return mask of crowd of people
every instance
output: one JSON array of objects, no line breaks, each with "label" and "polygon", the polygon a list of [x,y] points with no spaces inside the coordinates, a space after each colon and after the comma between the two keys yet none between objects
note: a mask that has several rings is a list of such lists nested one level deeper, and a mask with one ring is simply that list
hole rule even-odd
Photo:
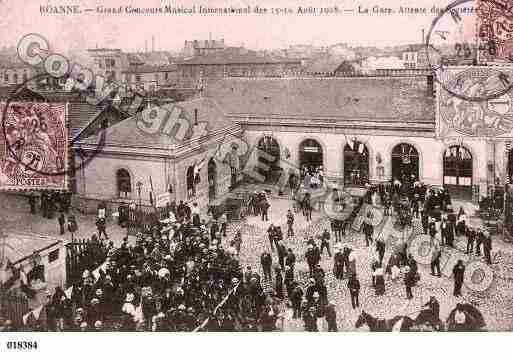
[{"label": "crowd of people", "polygon": [[[107,235],[104,221],[99,211],[97,226],[98,232],[92,239],[102,243],[104,263],[99,270],[93,271],[99,262],[89,263],[79,279],[73,285],[70,297],[60,287],[48,295],[41,320],[26,325],[32,329],[55,331],[98,331],[109,330],[132,331],[272,331],[280,327],[286,330],[285,320],[287,307],[293,313],[291,319],[302,319],[305,331],[317,331],[324,327],[331,331],[337,331],[337,311],[334,303],[329,301],[326,283],[326,268],[321,267],[323,252],[332,260],[332,272],[337,280],[346,281],[352,309],[360,308],[361,273],[357,273],[357,257],[351,247],[344,240],[347,224],[352,222],[363,203],[381,204],[385,216],[392,216],[402,230],[420,220],[424,233],[432,239],[431,275],[440,276],[440,257],[444,246],[453,247],[455,236],[464,235],[468,237],[467,254],[481,255],[481,248],[487,262],[491,263],[491,236],[487,231],[470,225],[462,208],[454,214],[450,194],[443,188],[430,188],[418,182],[393,180],[389,183],[369,187],[366,195],[346,221],[341,221],[315,236],[307,236],[305,253],[295,253],[288,239],[300,240],[294,230],[295,216],[299,211],[288,210],[285,216],[286,232],[272,223],[267,230],[270,250],[260,254],[261,271],[250,266],[243,268],[239,259],[243,238],[240,230],[227,234],[227,213],[212,214],[212,220],[201,219],[197,203],[190,206],[184,202],[167,206],[169,217],[147,234],[138,234],[134,244],[125,237],[117,248]],[[407,299],[414,298],[414,288],[421,279],[416,261],[408,251],[408,241],[400,240],[390,249],[383,239],[375,236],[372,221],[364,220],[362,227],[366,246],[370,248],[372,286],[377,297],[385,294],[387,282],[402,278]],[[247,215],[261,216],[263,222],[268,221],[269,201],[265,192],[255,192],[249,195]],[[465,272],[465,264],[459,260],[453,269],[455,296],[460,296]],[[297,256],[303,257],[308,267],[306,281],[297,277]],[[306,203],[299,209],[308,222],[311,218],[312,207],[306,195]],[[68,231],[75,230],[68,219]],[[322,169],[315,173],[322,179]],[[385,262],[385,251],[391,254]]]}]

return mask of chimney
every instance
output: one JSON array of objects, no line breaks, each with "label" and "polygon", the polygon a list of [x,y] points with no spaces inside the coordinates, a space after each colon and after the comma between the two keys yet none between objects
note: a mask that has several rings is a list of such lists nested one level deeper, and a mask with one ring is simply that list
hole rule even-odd
[{"label": "chimney", "polygon": [[149,52],[148,51],[148,43],[146,39],[145,41],[145,53]]},{"label": "chimney", "polygon": [[424,44],[425,40],[425,30],[423,27],[422,32],[422,44]]},{"label": "chimney", "polygon": [[198,110],[196,107],[194,110],[194,125],[198,125]]},{"label": "chimney", "polygon": [[155,38],[152,34],[152,39],[151,37],[152,43],[152,52],[156,51],[155,50]]}]

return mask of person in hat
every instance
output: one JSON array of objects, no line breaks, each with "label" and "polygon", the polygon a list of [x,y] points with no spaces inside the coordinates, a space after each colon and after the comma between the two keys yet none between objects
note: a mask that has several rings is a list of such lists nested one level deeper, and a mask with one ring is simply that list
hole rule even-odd
[{"label": "person in hat", "polygon": [[272,256],[266,251],[264,251],[261,255],[260,261],[261,263],[262,269],[264,276],[264,280],[271,280],[272,259]]},{"label": "person in hat", "polygon": [[315,246],[311,244],[307,246],[307,252],[306,250],[305,256],[309,269],[310,276],[313,276],[314,269],[317,264],[319,263],[320,259],[320,253],[317,249],[317,252]]},{"label": "person in hat", "polygon": [[467,243],[466,248],[466,254],[469,255],[473,253],[475,240],[477,235],[477,231],[472,227],[467,225],[466,230]]},{"label": "person in hat", "polygon": [[276,266],[275,269],[275,289],[276,295],[279,299],[283,300],[284,299],[283,286],[283,278],[282,271],[280,266]]},{"label": "person in hat", "polygon": [[104,217],[98,217],[96,222],[96,226],[98,231],[98,239],[101,239],[102,234],[104,235],[106,240],[108,240],[108,236],[106,232],[106,221]]},{"label": "person in hat", "polygon": [[286,217],[287,227],[287,237],[294,237],[294,232],[293,228],[294,220],[294,215],[291,210],[292,209],[288,209]]},{"label": "person in hat", "polygon": [[492,243],[492,239],[491,235],[487,229],[483,233],[483,239],[482,237],[484,256],[487,264],[490,265],[492,264],[491,257]]},{"label": "person in hat", "polygon": [[438,323],[440,320],[440,305],[438,301],[435,296],[430,296],[430,298],[428,302],[424,304],[423,308],[428,310],[430,314],[431,320],[433,324]]},{"label": "person in hat", "polygon": [[[435,243],[432,250],[431,265],[431,275],[441,277],[440,263],[441,255],[442,254],[440,246],[436,243]],[[435,272],[436,269],[436,274]]]},{"label": "person in hat", "polygon": [[412,269],[408,266],[405,266],[404,271],[405,269],[404,285],[405,283],[406,295],[407,299],[409,300],[413,299],[412,287],[415,285],[415,274]]},{"label": "person in hat", "polygon": [[357,274],[351,274],[348,281],[347,286],[349,290],[351,299],[351,304],[353,309],[360,306],[359,305],[359,299],[360,283],[356,275]]},{"label": "person in hat", "polygon": [[296,319],[301,317],[301,305],[303,301],[303,297],[304,293],[302,288],[301,287],[297,281],[293,282],[293,288],[291,293],[289,297],[290,298],[293,310],[293,319]]},{"label": "person in hat", "polygon": [[268,238],[270,243],[271,249],[271,251],[274,251],[274,247],[276,239],[276,229],[273,223],[272,222],[267,230]]},{"label": "person in hat", "polygon": [[329,229],[324,229],[323,234],[322,232],[320,239],[321,239],[320,252],[321,256],[323,253],[324,248],[326,248],[329,257],[333,256],[331,255],[330,244],[330,234],[328,230]]},{"label": "person in hat", "polygon": [[221,227],[220,228],[220,232],[222,233],[223,237],[226,237],[227,224],[228,220],[227,217],[226,212],[223,212],[219,218],[218,217],[218,221]]},{"label": "person in hat", "polygon": [[333,267],[333,273],[336,279],[342,280],[343,276],[343,266],[344,268],[343,255],[341,250],[339,246],[335,246],[334,250]]}]

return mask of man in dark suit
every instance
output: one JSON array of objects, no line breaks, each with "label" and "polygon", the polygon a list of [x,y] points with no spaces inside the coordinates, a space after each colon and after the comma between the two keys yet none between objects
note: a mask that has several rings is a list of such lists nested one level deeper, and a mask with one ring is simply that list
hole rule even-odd
[{"label": "man in dark suit", "polygon": [[483,235],[483,247],[485,259],[487,264],[490,265],[492,264],[491,260],[492,240],[491,236],[488,231],[484,231],[486,232]]},{"label": "man in dark suit", "polygon": [[371,242],[372,244],[372,238],[374,230],[372,224],[370,224],[366,222],[364,222],[364,226],[363,230],[365,235],[366,244],[367,248]]},{"label": "man in dark suit", "polygon": [[351,275],[348,281],[347,286],[350,292],[351,300],[351,304],[353,308],[354,309],[359,306],[359,299],[360,283],[355,273]]},{"label": "man in dark suit", "polygon": [[462,260],[458,260],[457,264],[455,265],[453,269],[454,283],[454,296],[458,297],[461,296],[461,289],[464,281],[465,265],[464,265]]}]

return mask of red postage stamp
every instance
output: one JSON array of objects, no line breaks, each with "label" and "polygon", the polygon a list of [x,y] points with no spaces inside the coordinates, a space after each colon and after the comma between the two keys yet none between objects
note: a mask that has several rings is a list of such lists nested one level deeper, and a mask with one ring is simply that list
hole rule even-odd
[{"label": "red postage stamp", "polygon": [[479,0],[477,3],[477,18],[479,30],[479,39],[480,43],[478,56],[480,63],[513,64],[513,0]]},{"label": "red postage stamp", "polygon": [[66,103],[13,102],[8,104],[0,103],[1,123],[1,143],[2,149],[0,161],[0,190],[67,190],[68,180],[67,168],[68,156],[68,133],[66,123]]}]

